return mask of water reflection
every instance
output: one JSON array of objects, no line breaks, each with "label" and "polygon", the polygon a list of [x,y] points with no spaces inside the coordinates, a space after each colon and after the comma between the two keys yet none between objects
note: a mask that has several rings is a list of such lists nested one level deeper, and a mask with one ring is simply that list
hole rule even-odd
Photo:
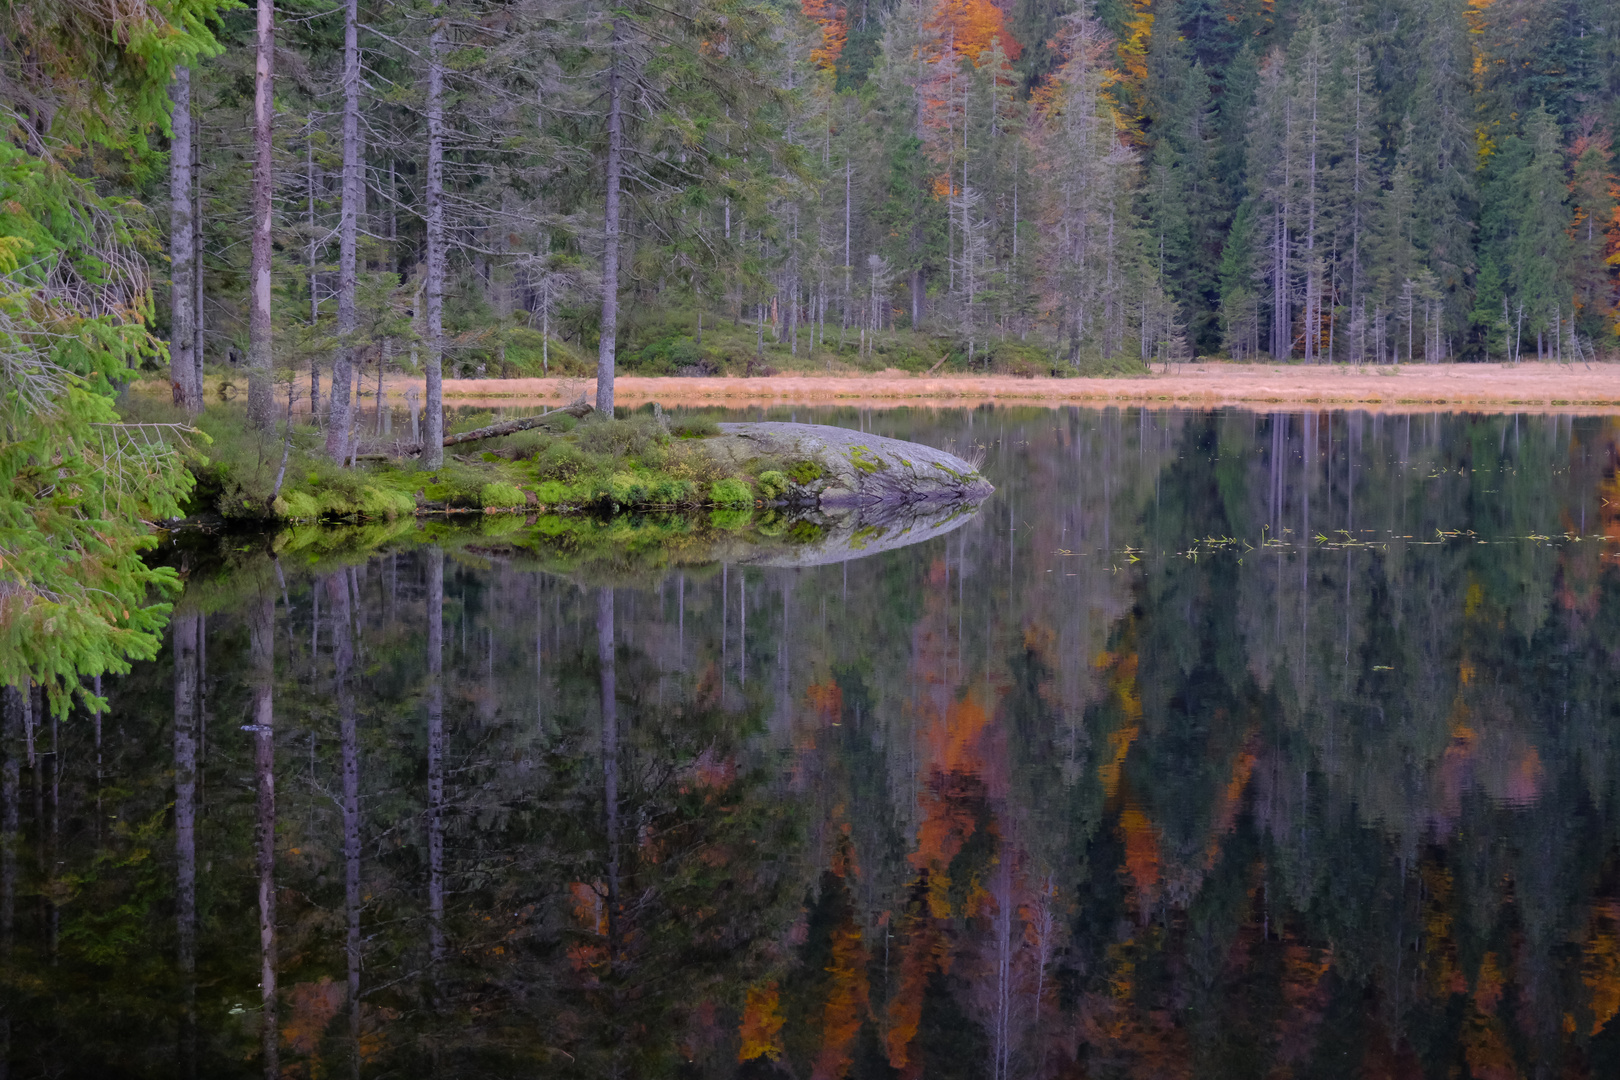
[{"label": "water reflection", "polygon": [[984,446],[997,495],[974,517],[913,545],[825,565],[692,567],[642,576],[541,570],[520,546],[403,540],[380,555],[324,560],[244,543],[176,549],[189,578],[165,657],[118,682],[109,715],[47,726],[30,693],[6,693],[0,771],[0,910],[6,1050],[13,1075],[930,1077],[1189,1076],[1610,1077],[1620,1064],[1620,913],[1614,664],[1620,645],[1620,498],[1614,465],[1620,425],[1604,418],[990,411],[832,417],[901,437]]}]

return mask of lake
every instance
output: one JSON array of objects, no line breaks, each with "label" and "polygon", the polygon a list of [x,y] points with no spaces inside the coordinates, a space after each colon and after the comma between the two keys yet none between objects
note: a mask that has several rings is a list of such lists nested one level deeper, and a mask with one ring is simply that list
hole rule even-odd
[{"label": "lake", "polygon": [[1301,411],[797,409],[792,415],[981,454],[996,493],[975,513],[910,543],[813,566],[751,565],[627,542],[604,560],[537,540],[525,520],[254,535],[183,533],[155,555],[187,575],[163,657],[104,684],[110,711],[54,724],[8,694],[0,772],[0,911],[5,1051],[12,1077],[1307,1077],[1607,1077],[1620,1075],[1620,418]]}]

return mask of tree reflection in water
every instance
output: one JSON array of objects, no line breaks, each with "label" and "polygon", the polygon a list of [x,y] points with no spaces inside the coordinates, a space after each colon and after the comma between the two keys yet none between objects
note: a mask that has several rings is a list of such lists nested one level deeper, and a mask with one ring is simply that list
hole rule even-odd
[{"label": "tree reflection in water", "polygon": [[866,417],[883,434],[986,447],[996,498],[957,530],[841,564],[564,571],[517,544],[456,539],[309,561],[248,542],[174,548],[189,577],[164,657],[110,686],[111,712],[44,731],[30,693],[7,690],[0,725],[0,916],[5,1050],[11,1075],[771,1077],[1615,1076],[1620,1065],[1620,881],[1615,663],[1620,646],[1620,425],[1609,418],[984,410]]}]

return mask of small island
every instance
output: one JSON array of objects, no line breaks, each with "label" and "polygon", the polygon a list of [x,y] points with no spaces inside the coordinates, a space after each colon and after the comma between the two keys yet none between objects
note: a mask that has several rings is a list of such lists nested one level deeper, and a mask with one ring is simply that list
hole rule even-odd
[{"label": "small island", "polygon": [[972,462],[945,450],[833,426],[777,422],[719,423],[702,416],[675,418],[657,408],[610,420],[579,401],[574,406],[445,436],[446,460],[436,468],[417,464],[418,445],[396,445],[391,453],[373,451],[348,468],[289,446],[270,486],[263,461],[245,462],[227,435],[217,454],[213,444],[194,446],[189,463],[197,482],[191,506],[193,515],[215,514],[226,520],[271,523],[359,522],[439,515],[506,512],[560,514],[722,513],[760,509],[831,512],[860,508],[880,516],[979,503],[994,490]]}]

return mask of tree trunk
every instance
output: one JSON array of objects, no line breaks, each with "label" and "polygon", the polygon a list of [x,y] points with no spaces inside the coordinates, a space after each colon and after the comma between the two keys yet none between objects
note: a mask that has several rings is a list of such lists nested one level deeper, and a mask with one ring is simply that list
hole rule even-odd
[{"label": "tree trunk", "polygon": [[620,199],[623,131],[621,66],[625,50],[621,18],[612,20],[612,53],[609,74],[609,105],[604,222],[604,241],[601,326],[597,374],[596,408],[609,418],[613,417],[618,295],[618,266],[620,235]]},{"label": "tree trunk", "polygon": [[347,981],[351,1046],[355,1069],[358,1074],[360,1001],[360,848],[359,755],[355,700],[352,679],[355,661],[350,604],[349,569],[327,576],[324,584],[332,630],[335,682],[334,689],[339,721],[342,758],[342,801],[341,808],[345,870],[345,893]]},{"label": "tree trunk", "polygon": [[196,271],[192,214],[192,137],[190,68],[176,67],[169,92],[173,106],[170,163],[171,234],[171,331],[170,338],[171,378],[174,402],[194,416],[201,408],[201,386],[197,379],[197,367],[192,354],[194,345],[193,306],[195,296],[193,277]]},{"label": "tree trunk", "polygon": [[442,442],[443,434],[442,371],[444,350],[443,303],[446,251],[443,166],[444,123],[443,112],[445,33],[438,0],[433,1],[435,17],[430,36],[427,106],[428,134],[426,192],[426,290],[427,354],[425,362],[426,390],[423,441],[423,464],[431,468],[438,468],[443,462]]},{"label": "tree trunk", "polygon": [[274,667],[274,594],[264,585],[249,612],[255,774],[257,794],[257,884],[261,962],[261,1038],[265,1080],[280,1080],[278,1051],[275,858],[276,806],[274,768],[274,728],[273,691]]},{"label": "tree trunk", "polygon": [[20,761],[16,747],[22,707],[22,692],[12,687],[0,688],[0,749],[3,753],[3,762],[0,766],[0,957],[9,959],[13,948],[18,877],[17,851],[20,843]]},{"label": "tree trunk", "polygon": [[434,547],[429,550],[426,612],[428,627],[427,685],[427,767],[428,801],[427,812],[429,956],[435,971],[445,956],[444,905],[444,790],[443,659],[444,554],[441,548]]},{"label": "tree trunk", "polygon": [[619,777],[617,713],[614,591],[610,586],[598,589],[598,615],[597,619],[602,723],[602,753],[604,777],[605,826],[607,834],[607,945],[609,974],[615,970],[621,929],[619,920],[620,832],[618,795]]},{"label": "tree trunk", "polygon": [[269,431],[274,424],[271,295],[273,150],[272,139],[274,24],[274,0],[258,0],[254,116],[255,161],[252,178],[252,229],[249,283],[250,299],[248,377],[248,425],[260,431]]},{"label": "tree trunk", "polygon": [[326,453],[341,463],[347,457],[351,412],[359,407],[351,388],[355,382],[355,347],[352,339],[356,330],[357,236],[359,210],[364,197],[360,157],[359,108],[361,58],[358,43],[358,0],[346,0],[344,48],[344,101],[342,121],[343,155],[339,233],[340,246],[337,319],[338,349],[334,358],[331,387],[331,418],[326,437]]},{"label": "tree trunk", "polygon": [[200,124],[196,107],[191,110],[190,139],[192,206],[193,303],[192,308],[193,340],[192,358],[195,374],[195,384],[199,392],[198,410],[205,408],[203,399],[204,347],[204,265],[202,176],[200,168]]},{"label": "tree trunk", "polygon": [[193,612],[173,618],[173,678],[174,732],[177,965],[181,979],[182,1005],[179,1044],[182,1077],[196,1075],[196,793],[197,737],[200,701],[199,648],[201,617]]}]

